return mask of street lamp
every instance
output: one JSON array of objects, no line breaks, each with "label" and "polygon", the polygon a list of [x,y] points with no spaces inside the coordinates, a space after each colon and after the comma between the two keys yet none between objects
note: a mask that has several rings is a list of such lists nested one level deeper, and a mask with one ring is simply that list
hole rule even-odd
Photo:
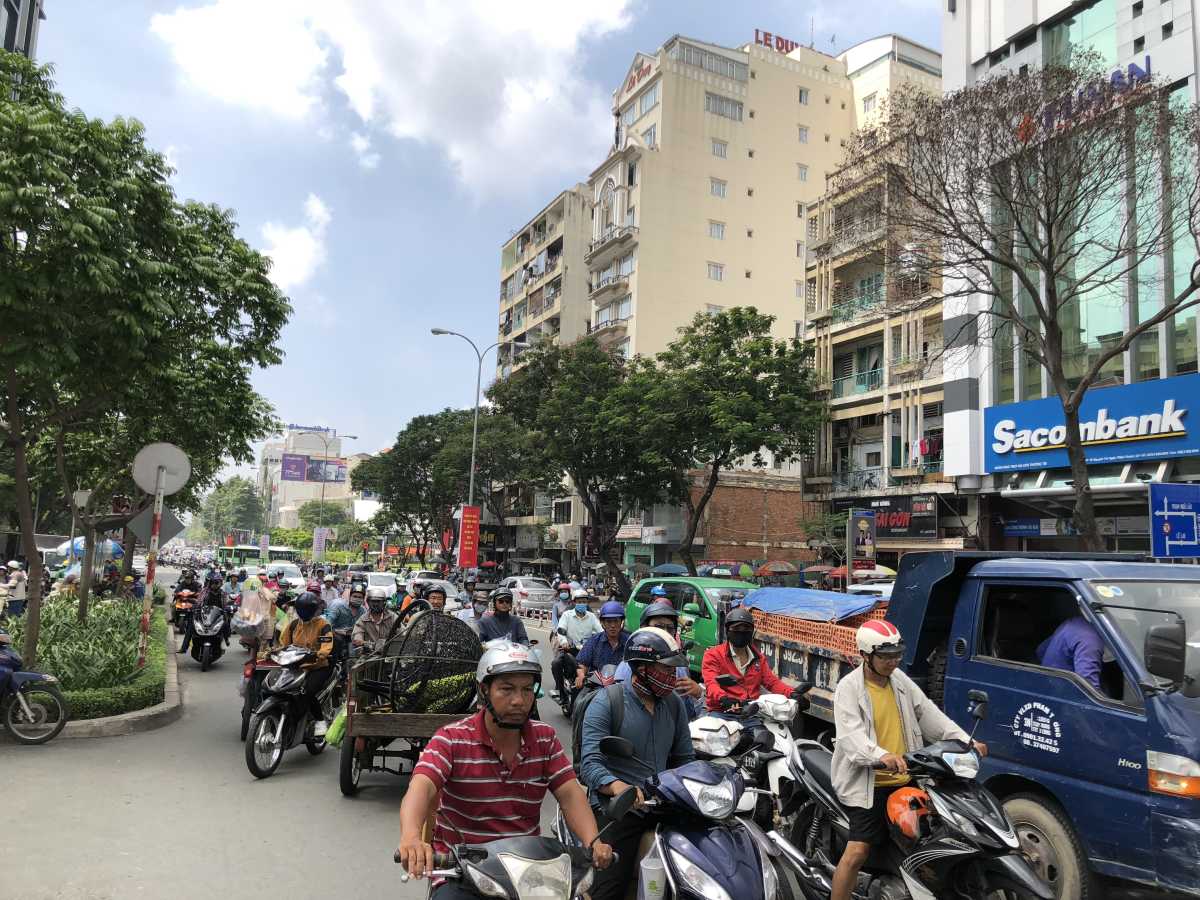
[{"label": "street lamp", "polygon": [[[323,519],[325,499],[325,485],[327,480],[324,462],[328,460],[330,439],[325,433],[316,431],[302,431],[297,434],[304,435],[311,435],[319,437],[323,441],[324,449],[324,453],[323,464],[321,470],[321,494],[319,510],[319,522],[318,526],[323,536]],[[359,439],[354,435],[345,434],[336,436],[345,439]]]},{"label": "street lamp", "polygon": [[498,341],[487,347],[481,352],[473,340],[462,334],[454,331],[435,327],[431,329],[431,333],[436,336],[449,335],[457,336],[467,341],[476,353],[478,358],[477,381],[476,388],[469,476],[469,484],[467,506],[473,506],[473,497],[475,474],[475,466],[482,368],[484,355],[492,349],[507,344],[515,348],[523,348],[528,346],[527,342],[515,341]]}]

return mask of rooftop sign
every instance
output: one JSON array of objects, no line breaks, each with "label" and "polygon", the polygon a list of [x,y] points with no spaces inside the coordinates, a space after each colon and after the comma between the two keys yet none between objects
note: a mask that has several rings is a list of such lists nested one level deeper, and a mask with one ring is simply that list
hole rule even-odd
[{"label": "rooftop sign", "polygon": [[780,53],[787,54],[801,45],[799,42],[773,34],[768,31],[755,29],[754,36],[754,43],[758,45],[766,47]]}]

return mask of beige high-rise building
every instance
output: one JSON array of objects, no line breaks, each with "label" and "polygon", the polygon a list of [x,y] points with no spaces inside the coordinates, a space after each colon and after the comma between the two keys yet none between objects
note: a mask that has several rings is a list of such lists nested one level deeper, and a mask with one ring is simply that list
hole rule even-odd
[{"label": "beige high-rise building", "polygon": [[591,205],[586,186],[579,184],[560,193],[510,238],[501,249],[500,311],[498,331],[497,374],[503,378],[519,365],[519,357],[526,347],[545,340],[570,343],[585,333],[589,316],[587,273],[584,258],[591,232]]},{"label": "beige high-rise building", "polygon": [[802,319],[806,209],[823,191],[825,175],[838,164],[841,141],[854,125],[853,89],[843,61],[803,46],[786,54],[751,43],[736,49],[675,36],[653,54],[638,53],[612,99],[617,123],[613,148],[587,180],[594,206],[588,266],[591,273],[593,313],[590,330],[602,342],[629,353],[647,355],[663,350],[696,315],[742,304],[776,316],[778,337],[791,337]]}]

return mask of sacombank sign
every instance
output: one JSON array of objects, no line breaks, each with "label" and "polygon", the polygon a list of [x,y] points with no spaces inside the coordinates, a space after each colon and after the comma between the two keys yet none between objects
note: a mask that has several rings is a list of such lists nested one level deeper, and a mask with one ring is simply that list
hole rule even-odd
[{"label": "sacombank sign", "polygon": [[[1116,463],[1200,454],[1200,424],[1189,423],[1189,412],[1200,400],[1200,373],[1088,391],[1080,407],[1080,431],[1088,463]],[[1069,463],[1065,447],[1066,427],[1062,406],[1057,397],[985,408],[985,471],[992,472],[1068,467]]]}]

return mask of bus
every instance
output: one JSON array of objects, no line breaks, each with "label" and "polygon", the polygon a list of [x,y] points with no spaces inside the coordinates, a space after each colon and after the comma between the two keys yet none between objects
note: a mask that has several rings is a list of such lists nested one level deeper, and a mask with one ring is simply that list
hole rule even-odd
[{"label": "bus", "polygon": [[278,545],[272,545],[268,547],[268,559],[262,559],[261,549],[259,545],[237,545],[233,547],[222,546],[217,548],[217,564],[235,569],[251,565],[260,566],[265,566],[270,562],[297,562],[300,552],[288,546]]}]

